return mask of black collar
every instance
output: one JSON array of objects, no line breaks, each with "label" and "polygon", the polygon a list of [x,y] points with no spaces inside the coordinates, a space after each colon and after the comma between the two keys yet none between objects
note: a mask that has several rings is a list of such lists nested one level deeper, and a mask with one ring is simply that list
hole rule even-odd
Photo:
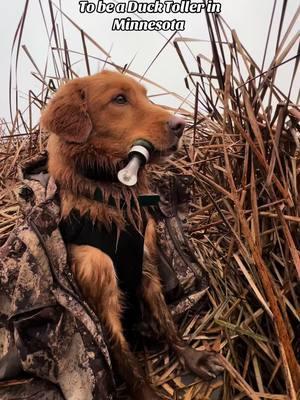
[{"label": "black collar", "polygon": [[105,165],[101,166],[97,163],[93,163],[88,165],[81,165],[80,163],[76,163],[76,167],[77,173],[86,178],[94,181],[111,182],[118,182],[117,173],[119,170],[125,167],[125,161],[121,160],[114,166],[105,167]]},{"label": "black collar", "polygon": [[[77,172],[86,178],[95,181],[108,183],[110,182],[112,183],[119,182],[117,176],[117,171],[125,167],[125,161],[121,160],[114,168],[106,168],[97,164],[91,165],[87,167],[83,167],[78,164],[76,166]],[[138,202],[141,207],[154,206],[159,203],[160,198],[161,197],[157,194],[138,195]],[[100,189],[96,189],[93,199],[100,203],[104,203],[102,193]],[[116,203],[114,198],[111,195],[107,204],[112,207],[116,207]],[[120,207],[123,208],[127,206],[125,202],[122,198],[120,201]],[[132,198],[131,203],[131,207],[134,208],[135,206],[134,200]]]},{"label": "black collar", "polygon": [[[161,197],[157,194],[148,194],[146,195],[142,195],[138,196],[138,201],[140,206],[143,207],[152,206],[156,206],[159,202]],[[94,195],[94,200],[95,200],[100,203],[104,203],[103,198],[100,188],[97,188]],[[113,207],[116,207],[116,203],[115,199],[111,196],[110,196],[107,204]],[[120,201],[120,207],[122,208],[126,207],[126,203],[122,198]],[[131,201],[131,207],[135,208],[135,204],[133,198]]]}]

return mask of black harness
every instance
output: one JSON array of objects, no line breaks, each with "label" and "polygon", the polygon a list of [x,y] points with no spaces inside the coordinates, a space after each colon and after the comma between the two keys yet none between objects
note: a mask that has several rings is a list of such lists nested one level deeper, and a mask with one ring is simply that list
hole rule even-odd
[{"label": "black harness", "polygon": [[[105,253],[112,259],[118,280],[119,287],[125,296],[126,300],[125,304],[128,312],[124,311],[124,321],[128,327],[135,319],[136,313],[131,310],[137,310],[138,301],[137,296],[137,290],[141,283],[143,263],[144,243],[144,239],[146,220],[143,224],[143,230],[140,234],[130,222],[126,225],[125,230],[121,230],[118,238],[117,226],[113,223],[109,231],[102,223],[93,223],[88,213],[80,217],[78,210],[72,210],[69,216],[60,222],[60,230],[65,243],[69,244],[84,245],[88,245],[97,248]],[[159,195],[143,195],[138,198],[141,207],[157,205],[159,199]],[[102,193],[96,190],[94,199],[103,203]],[[110,198],[107,205],[115,206],[114,198]],[[142,208],[142,215],[146,216]],[[123,205],[125,207],[125,200]]]}]

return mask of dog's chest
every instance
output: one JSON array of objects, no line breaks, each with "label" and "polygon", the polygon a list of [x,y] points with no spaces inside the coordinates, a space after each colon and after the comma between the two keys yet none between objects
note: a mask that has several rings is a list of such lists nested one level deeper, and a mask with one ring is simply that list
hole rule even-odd
[{"label": "dog's chest", "polygon": [[135,293],[141,282],[143,261],[144,245],[144,238],[132,225],[128,224],[125,231],[121,231],[118,238],[116,225],[113,225],[110,232],[102,225],[93,223],[87,215],[81,217],[73,210],[69,217],[60,223],[60,229],[64,240],[66,244],[88,245],[99,249],[109,255],[113,262],[118,279],[119,286],[123,293],[127,295],[128,299],[135,297]]}]

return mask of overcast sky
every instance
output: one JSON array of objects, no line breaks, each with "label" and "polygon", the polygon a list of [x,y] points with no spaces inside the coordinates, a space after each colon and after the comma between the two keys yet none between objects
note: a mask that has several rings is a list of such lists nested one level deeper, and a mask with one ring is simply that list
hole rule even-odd
[{"label": "overcast sky", "polygon": [[[106,50],[110,53],[113,61],[121,65],[128,63],[134,58],[131,69],[141,74],[145,72],[151,62],[165,43],[166,39],[156,32],[113,32],[111,28],[113,19],[121,16],[114,14],[80,14],[77,0],[61,0],[62,9],[68,15]],[[270,17],[274,0],[219,0],[222,6],[222,15],[232,28],[236,30],[240,39],[257,63],[261,66]],[[9,118],[8,105],[8,85],[10,62],[10,54],[14,34],[26,0],[14,0],[9,2],[0,0],[0,46],[1,50],[0,81],[1,92],[0,101],[0,117]],[[40,69],[44,70],[48,49],[48,40],[38,0],[30,0],[27,19],[25,24],[22,42],[28,49]],[[159,57],[158,61],[147,72],[146,77],[183,96],[188,95],[183,80],[185,73],[175,50],[170,44]],[[139,15],[144,19],[186,19],[186,29],[182,36],[204,40],[208,38],[204,14],[161,15],[145,14]],[[18,86],[25,96],[29,89],[38,90],[41,85],[30,75],[34,68],[22,49],[20,53],[18,76]],[[80,36],[71,24],[65,21],[64,26],[69,46],[72,50],[82,51]],[[285,30],[299,5],[299,0],[289,0],[284,24]],[[204,42],[191,43],[191,48],[195,55],[199,53],[210,56],[210,49],[208,44]],[[286,90],[291,70],[288,65],[280,68],[279,79],[280,86]],[[82,56],[75,55],[73,61],[78,61],[75,68],[78,73],[82,75],[87,74]],[[272,58],[275,44],[275,32],[272,33],[270,50],[268,54],[266,67]],[[278,0],[274,28],[278,25],[283,0]],[[103,59],[103,54],[93,46],[88,45],[89,53]],[[102,63],[96,62],[92,65],[93,73],[102,68]],[[46,11],[48,20],[48,0],[40,0]],[[173,32],[164,32],[165,37],[170,37]],[[150,88],[150,92],[159,93],[158,89]],[[300,75],[296,80],[299,89]],[[296,54],[296,48],[291,54]],[[134,20],[137,16],[131,15]],[[59,6],[59,0],[55,2]]]}]

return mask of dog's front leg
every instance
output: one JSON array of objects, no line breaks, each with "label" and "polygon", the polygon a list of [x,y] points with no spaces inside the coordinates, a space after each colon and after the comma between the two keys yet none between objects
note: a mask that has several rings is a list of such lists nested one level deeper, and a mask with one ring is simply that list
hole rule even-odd
[{"label": "dog's front leg", "polygon": [[216,353],[208,351],[199,351],[187,346],[179,336],[171,315],[164,298],[161,284],[157,268],[159,262],[157,249],[155,220],[149,219],[146,229],[145,236],[145,246],[143,272],[142,291],[142,295],[145,302],[149,308],[160,329],[161,333],[166,339],[169,344],[176,352],[183,365],[204,379],[210,379],[215,377],[223,368]]},{"label": "dog's front leg", "polygon": [[110,257],[102,251],[90,246],[84,245],[79,246],[75,245],[70,245],[69,249],[72,265],[72,270],[85,298],[95,310],[109,338],[112,357],[116,365],[121,376],[125,380],[132,395],[137,400],[158,400],[159,398],[147,383],[135,357],[131,351],[127,342],[124,336],[121,322],[122,306],[122,296],[117,284],[117,280],[113,263]]}]

